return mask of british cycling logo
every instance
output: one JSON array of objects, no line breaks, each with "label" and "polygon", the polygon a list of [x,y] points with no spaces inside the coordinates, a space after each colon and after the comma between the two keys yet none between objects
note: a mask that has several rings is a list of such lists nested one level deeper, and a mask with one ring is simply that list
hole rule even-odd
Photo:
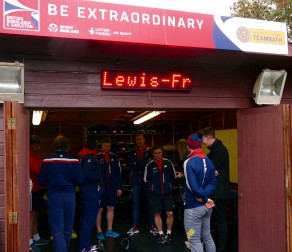
[{"label": "british cycling logo", "polygon": [[20,30],[31,31],[40,31],[40,19],[39,21],[40,13],[40,5],[39,0],[3,0],[3,11],[4,19],[3,28],[6,29]]}]

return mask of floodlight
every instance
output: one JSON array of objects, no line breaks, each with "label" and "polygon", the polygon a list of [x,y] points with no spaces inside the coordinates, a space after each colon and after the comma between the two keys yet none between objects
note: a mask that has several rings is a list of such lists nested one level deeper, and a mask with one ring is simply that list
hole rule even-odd
[{"label": "floodlight", "polygon": [[280,104],[281,99],[286,79],[287,73],[285,70],[276,70],[264,69],[258,77],[255,83],[252,94],[256,104],[262,105],[263,104],[270,104],[275,105]]},{"label": "floodlight", "polygon": [[20,63],[16,62],[14,63],[10,63],[0,62],[0,103],[3,103],[5,101],[17,101],[21,103],[25,102],[24,101],[24,65]]}]

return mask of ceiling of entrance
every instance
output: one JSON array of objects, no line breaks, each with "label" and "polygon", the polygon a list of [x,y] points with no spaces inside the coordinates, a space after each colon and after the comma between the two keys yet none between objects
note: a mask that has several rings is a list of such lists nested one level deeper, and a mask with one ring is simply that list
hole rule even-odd
[{"label": "ceiling of entrance", "polygon": [[[145,111],[143,110],[131,110],[131,113],[129,113],[125,110],[117,110],[113,111],[109,110],[95,111],[86,111],[48,111],[47,115],[45,119],[45,123],[57,123],[55,122],[64,123],[73,123],[80,122],[88,124],[94,123],[105,124],[125,124],[132,123],[134,118]],[[205,118],[207,118],[214,113],[219,111],[199,110],[193,111],[185,110],[181,110],[177,111],[171,110],[173,111],[167,111],[152,119],[151,118],[151,122],[160,123],[158,124],[167,123],[174,123],[172,122],[181,123],[194,122],[198,120],[202,120]]]}]

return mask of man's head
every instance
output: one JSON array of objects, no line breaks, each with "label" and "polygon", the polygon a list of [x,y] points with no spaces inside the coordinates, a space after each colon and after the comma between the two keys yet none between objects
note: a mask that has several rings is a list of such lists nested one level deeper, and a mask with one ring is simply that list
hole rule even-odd
[{"label": "man's head", "polygon": [[97,149],[97,141],[95,137],[88,137],[86,140],[85,147],[90,150],[93,150]]},{"label": "man's head", "polygon": [[160,160],[163,158],[162,153],[163,155],[163,150],[162,146],[154,146],[153,151],[153,153],[154,159],[159,161]]},{"label": "man's head", "polygon": [[111,146],[111,139],[109,138],[103,138],[101,141],[101,150],[104,152],[110,152]]},{"label": "man's head", "polygon": [[56,150],[63,150],[68,151],[69,149],[70,143],[68,139],[62,135],[58,135],[54,140],[53,144]]},{"label": "man's head", "polygon": [[215,136],[215,132],[211,127],[207,127],[202,130],[203,138],[202,137],[203,141],[203,142],[206,146],[207,147],[211,147],[215,140],[216,140]]},{"label": "man's head", "polygon": [[187,142],[188,149],[193,150],[197,149],[201,149],[202,145],[202,133],[200,132],[193,134],[188,137]]},{"label": "man's head", "polygon": [[36,152],[38,152],[40,149],[40,138],[36,135],[31,135],[30,138],[30,143],[31,151]]},{"label": "man's head", "polygon": [[145,144],[145,136],[144,132],[138,132],[135,136],[135,142],[137,147],[139,148],[143,148]]}]

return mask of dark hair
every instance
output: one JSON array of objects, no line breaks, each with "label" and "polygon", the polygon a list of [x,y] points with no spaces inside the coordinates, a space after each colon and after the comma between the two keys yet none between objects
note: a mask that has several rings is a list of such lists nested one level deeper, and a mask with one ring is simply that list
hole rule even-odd
[{"label": "dark hair", "polygon": [[136,131],[135,138],[138,136],[143,136],[145,139],[146,134],[142,131],[138,131],[137,133]]},{"label": "dark hair", "polygon": [[65,137],[63,135],[59,135],[54,139],[53,143],[54,147],[58,150],[67,150],[70,144],[69,140]]},{"label": "dark hair", "polygon": [[40,138],[36,135],[31,135],[30,138],[30,145],[36,145],[40,144]]},{"label": "dark hair", "polygon": [[152,149],[152,152],[154,152],[154,150],[161,149],[163,152],[163,146],[159,145],[155,145]]},{"label": "dark hair", "polygon": [[107,137],[106,138],[102,138],[101,140],[101,144],[106,143],[111,143],[111,139]]},{"label": "dark hair", "polygon": [[89,138],[88,136],[85,144],[85,147],[88,149],[93,150],[97,149],[97,141],[95,137],[90,136]]},{"label": "dark hair", "polygon": [[203,135],[208,135],[213,137],[214,139],[215,137],[215,132],[212,127],[207,127],[205,128],[201,131]]}]

